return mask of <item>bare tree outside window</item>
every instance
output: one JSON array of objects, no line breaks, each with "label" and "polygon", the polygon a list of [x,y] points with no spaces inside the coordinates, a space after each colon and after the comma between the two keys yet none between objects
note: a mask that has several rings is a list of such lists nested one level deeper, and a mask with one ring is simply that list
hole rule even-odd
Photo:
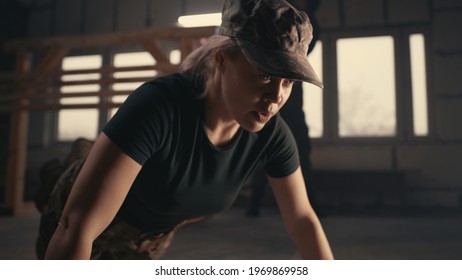
[{"label": "bare tree outside window", "polygon": [[396,135],[396,118],[394,52],[393,38],[389,36],[370,37],[341,39],[337,40],[338,101],[339,119],[338,125],[340,137],[387,137]]}]

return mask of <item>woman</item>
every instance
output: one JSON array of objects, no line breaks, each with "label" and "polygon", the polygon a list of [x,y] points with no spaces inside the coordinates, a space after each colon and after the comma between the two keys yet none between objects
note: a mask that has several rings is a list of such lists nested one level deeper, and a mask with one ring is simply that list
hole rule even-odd
[{"label": "woman", "polygon": [[320,259],[333,259],[332,253],[320,223],[308,201],[293,136],[277,113],[289,96],[294,82],[300,80],[323,86],[307,61],[306,54],[312,31],[308,17],[282,0],[226,0],[223,9],[222,22],[217,35],[213,36],[206,45],[198,49],[183,62],[181,72],[145,83],[130,96],[96,140],[73,186],[48,247],[45,257],[53,259],[62,258],[86,259],[91,258],[158,258],[169,244],[176,229],[186,223],[223,210],[231,206],[244,182],[257,167],[263,166],[268,174],[285,226],[303,258]]}]

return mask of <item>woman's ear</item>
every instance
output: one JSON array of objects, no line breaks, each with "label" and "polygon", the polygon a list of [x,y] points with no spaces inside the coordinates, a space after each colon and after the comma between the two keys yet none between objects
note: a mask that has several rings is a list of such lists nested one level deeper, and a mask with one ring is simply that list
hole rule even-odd
[{"label": "woman's ear", "polygon": [[215,58],[216,64],[218,69],[222,70],[224,65],[225,59],[225,55],[224,55],[222,50],[219,49],[215,51]]}]

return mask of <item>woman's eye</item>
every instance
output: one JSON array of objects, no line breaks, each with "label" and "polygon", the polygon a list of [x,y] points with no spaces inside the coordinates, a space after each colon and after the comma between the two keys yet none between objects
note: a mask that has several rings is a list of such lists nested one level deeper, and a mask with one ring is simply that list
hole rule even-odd
[{"label": "woman's eye", "polygon": [[293,85],[297,83],[298,82],[300,81],[297,80],[289,79],[285,79],[285,83],[288,85]]},{"label": "woman's eye", "polygon": [[271,81],[272,79],[272,77],[268,75],[263,75],[259,78],[264,82],[267,83]]}]

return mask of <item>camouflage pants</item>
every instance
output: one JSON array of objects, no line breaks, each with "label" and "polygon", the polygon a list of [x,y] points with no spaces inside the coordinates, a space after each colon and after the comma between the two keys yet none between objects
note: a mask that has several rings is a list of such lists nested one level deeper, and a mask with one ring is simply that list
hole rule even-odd
[{"label": "camouflage pants", "polygon": [[[128,224],[116,217],[97,239],[93,243],[91,257],[93,259],[159,259],[170,245],[176,230],[183,225],[189,223],[194,222],[198,220],[184,222],[167,232],[161,233],[153,233],[145,232]],[[83,156],[75,157],[63,170],[50,188],[48,199],[41,198],[40,201],[47,201],[47,203],[36,206],[42,213],[40,221],[39,232],[36,244],[37,259],[43,259],[49,242],[58,225],[63,209],[75,180],[86,158],[87,152]]]}]

